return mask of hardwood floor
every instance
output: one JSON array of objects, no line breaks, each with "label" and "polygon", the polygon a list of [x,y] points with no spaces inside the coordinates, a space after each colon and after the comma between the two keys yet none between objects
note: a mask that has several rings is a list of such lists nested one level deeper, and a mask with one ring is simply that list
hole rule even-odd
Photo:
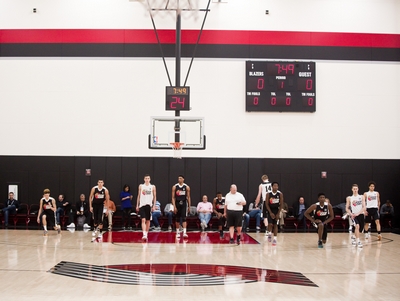
[{"label": "hardwood floor", "polygon": [[[218,233],[189,232],[189,240],[174,240],[175,233],[149,233],[149,242],[141,243],[141,232],[116,232],[105,234],[101,242],[92,242],[91,232],[75,231],[64,231],[59,235],[54,231],[49,231],[49,236],[44,238],[41,230],[0,230],[1,271],[0,278],[2,285],[1,300],[126,300],[130,299],[195,300],[220,299],[241,300],[336,300],[346,298],[354,300],[397,300],[400,293],[398,282],[400,271],[400,235],[384,232],[382,241],[378,241],[375,233],[367,242],[362,235],[363,248],[359,249],[351,245],[349,233],[328,233],[328,243],[321,249],[317,248],[317,235],[313,233],[278,233],[278,243],[273,247],[263,233],[251,233],[241,245],[229,244],[229,236],[226,232],[224,240],[219,240]],[[159,244],[155,238],[160,237]]]}]

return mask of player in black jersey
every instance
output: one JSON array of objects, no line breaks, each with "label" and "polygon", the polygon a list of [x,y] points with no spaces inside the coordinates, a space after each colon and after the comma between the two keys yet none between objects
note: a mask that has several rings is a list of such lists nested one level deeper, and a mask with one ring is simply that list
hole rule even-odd
[{"label": "player in black jersey", "polygon": [[182,220],[183,232],[183,238],[187,238],[188,236],[186,232],[187,230],[187,225],[186,218],[190,208],[191,204],[190,191],[190,187],[184,183],[184,176],[179,174],[178,179],[178,183],[172,187],[172,204],[174,207],[174,212],[176,216],[176,227],[177,231],[176,236],[178,240],[180,237],[179,227],[179,223],[180,219]]},{"label": "player in black jersey", "polygon": [[334,219],[334,215],[333,208],[329,202],[326,202],[326,198],[324,193],[318,193],[318,202],[312,205],[305,211],[304,216],[316,225],[318,234],[318,248],[323,248],[323,244],[327,243],[326,242],[327,236],[327,224]]},{"label": "player in black jersey", "polygon": [[270,234],[273,230],[274,235],[271,240],[271,234],[268,235],[268,241],[272,241],[272,246],[277,244],[276,236],[277,238],[280,211],[283,207],[284,198],[283,197],[283,193],[278,190],[279,186],[278,182],[272,182],[272,191],[266,194],[266,197],[264,213],[264,217],[267,210],[268,212],[268,230]]},{"label": "player in black jersey", "polygon": [[40,201],[40,205],[38,215],[37,221],[38,223],[42,222],[42,225],[44,229],[44,236],[48,236],[48,226],[49,228],[53,227],[60,235],[60,230],[61,230],[60,226],[58,226],[57,227],[55,211],[56,213],[56,203],[54,198],[50,197],[50,190],[46,188],[43,192],[43,197]]},{"label": "player in black jersey", "polygon": [[225,202],[225,198],[223,197],[221,192],[217,192],[216,196],[213,200],[213,208],[215,216],[218,218],[218,229],[220,234],[220,238],[223,239],[224,236],[223,229],[226,223],[226,218],[224,215]]},{"label": "player in black jersey", "polygon": [[96,238],[97,235],[100,240],[102,238],[103,216],[104,207],[108,208],[108,202],[110,198],[107,188],[103,186],[105,182],[101,179],[98,180],[98,185],[93,187],[91,190],[89,199],[90,209],[93,215],[94,223],[94,231],[92,234],[93,238],[92,240],[93,242]]}]

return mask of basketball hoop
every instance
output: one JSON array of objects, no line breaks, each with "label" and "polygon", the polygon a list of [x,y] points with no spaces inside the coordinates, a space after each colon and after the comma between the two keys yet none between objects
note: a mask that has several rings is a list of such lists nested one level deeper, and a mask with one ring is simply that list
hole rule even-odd
[{"label": "basketball hoop", "polygon": [[171,145],[174,152],[173,158],[180,159],[182,159],[182,147],[184,144],[185,143],[177,142],[171,142],[170,145]]}]

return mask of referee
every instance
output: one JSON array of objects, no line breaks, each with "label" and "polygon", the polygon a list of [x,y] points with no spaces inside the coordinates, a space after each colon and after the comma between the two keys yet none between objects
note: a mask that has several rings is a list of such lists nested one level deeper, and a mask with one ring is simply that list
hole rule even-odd
[{"label": "referee", "polygon": [[244,197],[241,193],[237,192],[237,187],[234,183],[230,187],[230,192],[226,195],[225,200],[224,216],[227,218],[227,224],[229,228],[230,240],[230,244],[234,244],[234,231],[236,226],[237,234],[237,244],[240,244],[240,239],[242,227],[243,206],[247,205]]}]

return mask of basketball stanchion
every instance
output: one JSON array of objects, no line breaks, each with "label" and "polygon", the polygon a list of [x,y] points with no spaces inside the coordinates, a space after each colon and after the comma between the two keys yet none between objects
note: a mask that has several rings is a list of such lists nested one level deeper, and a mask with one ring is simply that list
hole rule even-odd
[{"label": "basketball stanchion", "polygon": [[173,158],[180,159],[182,159],[182,148],[184,144],[185,143],[177,142],[171,142],[170,145],[172,146],[173,152]]}]

